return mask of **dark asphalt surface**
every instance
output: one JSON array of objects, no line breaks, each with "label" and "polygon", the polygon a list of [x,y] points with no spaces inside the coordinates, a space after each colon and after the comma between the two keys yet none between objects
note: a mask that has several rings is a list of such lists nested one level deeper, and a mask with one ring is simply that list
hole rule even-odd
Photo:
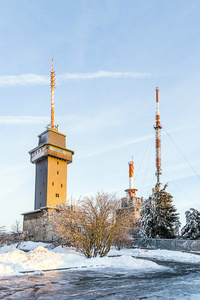
[{"label": "dark asphalt surface", "polygon": [[182,299],[193,299],[197,300],[200,299],[200,265],[170,262],[165,262],[154,260],[154,262],[169,267],[163,271],[156,271],[151,273],[137,272],[128,270],[106,268],[91,270],[72,270],[53,272],[49,272],[42,275],[31,275],[10,277],[0,278],[0,299],[88,299],[86,300],[96,299],[173,299],[177,300]]}]

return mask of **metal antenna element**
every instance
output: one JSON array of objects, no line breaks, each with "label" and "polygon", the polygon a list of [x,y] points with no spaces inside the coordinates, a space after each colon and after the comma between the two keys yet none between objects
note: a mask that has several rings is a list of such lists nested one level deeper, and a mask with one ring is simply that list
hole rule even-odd
[{"label": "metal antenna element", "polygon": [[55,82],[55,78],[54,63],[54,58],[52,58],[52,70],[49,72],[51,73],[50,78],[51,95],[51,128],[54,129],[55,129],[54,120],[54,96]]},{"label": "metal antenna element", "polygon": [[154,128],[156,131],[156,171],[155,175],[157,176],[157,184],[156,184],[158,187],[159,188],[161,184],[160,179],[160,175],[162,174],[161,167],[161,134],[160,129],[161,131],[162,127],[160,123],[160,119],[159,102],[159,90],[160,89],[156,88],[156,124],[154,127]]}]

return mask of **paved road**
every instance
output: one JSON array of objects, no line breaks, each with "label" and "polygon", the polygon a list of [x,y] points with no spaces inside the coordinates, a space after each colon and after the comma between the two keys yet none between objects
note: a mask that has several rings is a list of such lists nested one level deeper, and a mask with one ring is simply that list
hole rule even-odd
[{"label": "paved road", "polygon": [[145,274],[141,272],[136,273],[132,271],[125,271],[122,269],[110,269],[106,268],[93,271],[91,270],[71,270],[59,272],[50,272],[43,275],[38,275],[13,277],[9,277],[0,279],[0,299],[82,299],[110,299],[160,299],[164,300],[173,299],[177,300],[188,299],[200,300],[200,265],[192,264],[175,263],[156,261],[158,263],[170,268],[164,271]]}]

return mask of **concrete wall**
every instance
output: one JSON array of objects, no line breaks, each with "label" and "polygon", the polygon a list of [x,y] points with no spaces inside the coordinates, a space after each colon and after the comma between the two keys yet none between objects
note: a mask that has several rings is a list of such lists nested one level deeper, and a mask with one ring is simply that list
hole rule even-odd
[{"label": "concrete wall", "polygon": [[48,214],[46,214],[46,210],[40,210],[42,211],[26,214],[24,215],[23,230],[27,233],[28,239],[29,240],[37,242],[41,241],[46,242],[51,242],[56,239],[55,235],[51,230]]},{"label": "concrete wall", "polygon": [[143,206],[143,198],[141,197],[142,198],[138,197],[128,196],[127,197],[121,198],[121,208],[124,209],[122,208],[127,208],[132,209],[130,210],[134,212],[135,217],[139,219],[140,217],[140,213]]},{"label": "concrete wall", "polygon": [[47,196],[47,181],[48,163],[48,159],[46,158],[42,160],[37,162],[36,166],[35,189],[35,202],[34,209],[36,210],[42,207],[47,206],[46,202]]}]

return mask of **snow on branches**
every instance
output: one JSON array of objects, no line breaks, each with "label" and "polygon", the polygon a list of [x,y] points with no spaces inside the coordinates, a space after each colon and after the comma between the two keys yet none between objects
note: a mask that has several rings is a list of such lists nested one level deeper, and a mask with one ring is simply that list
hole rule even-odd
[{"label": "snow on branches", "polygon": [[153,189],[153,193],[146,201],[142,209],[141,214],[141,235],[148,238],[153,238],[157,237],[162,238],[174,238],[175,236],[174,232],[175,226],[179,218],[172,200],[172,195],[165,191],[167,186],[166,184],[163,189],[160,190],[158,186]]},{"label": "snow on branches", "polygon": [[197,210],[193,208],[191,208],[191,209],[185,212],[186,220],[186,225],[181,229],[181,233],[184,238],[195,239],[199,239],[200,237],[200,212]]}]

